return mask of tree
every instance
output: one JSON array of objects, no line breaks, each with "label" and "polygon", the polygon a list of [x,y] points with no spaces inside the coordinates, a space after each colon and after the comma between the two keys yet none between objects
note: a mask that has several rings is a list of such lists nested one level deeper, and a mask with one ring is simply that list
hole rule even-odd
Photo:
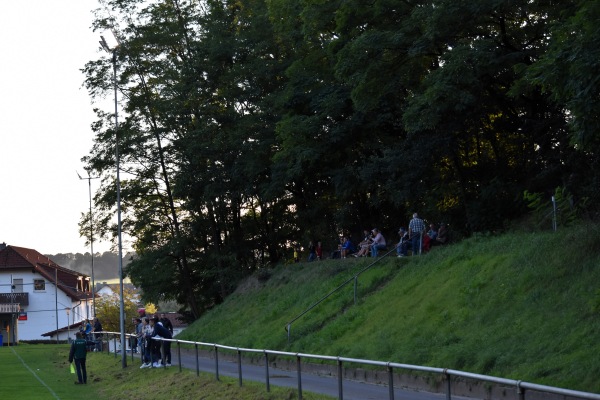
[{"label": "tree", "polygon": [[[122,183],[123,227],[133,240],[136,255],[125,271],[143,291],[145,302],[177,301],[194,318],[226,297],[246,275],[280,261],[293,243],[318,239],[326,243],[340,232],[355,233],[372,226],[395,232],[415,210],[431,221],[443,221],[465,234],[481,230],[498,230],[527,211],[522,192],[553,194],[556,187],[566,187],[577,200],[597,191],[598,176],[593,112],[584,107],[586,96],[596,96],[595,59],[576,52],[573,81],[566,80],[569,52],[561,37],[574,49],[590,49],[596,34],[587,22],[577,26],[585,11],[598,9],[591,1],[540,2],[487,0],[471,2],[453,0],[409,2],[393,0],[357,1],[293,1],[289,0],[183,1],[105,0],[95,22],[96,29],[113,28],[120,35],[118,82],[125,116],[118,133],[125,179]],[[100,234],[115,235],[114,155],[115,134],[110,114],[98,110],[95,144],[86,160],[88,171],[102,175],[102,183],[94,198]],[[86,64],[86,85],[93,96],[99,96],[112,88],[110,60],[105,58]],[[591,141],[570,143],[569,125]],[[585,34],[576,38],[568,35],[575,29]],[[577,180],[579,170],[592,172]],[[588,93],[577,82],[587,82]]]},{"label": "tree", "polygon": [[[126,116],[125,121],[119,126],[120,155],[124,172],[132,178],[122,182],[124,212],[123,227],[136,241],[134,248],[139,258],[132,263],[132,270],[142,260],[159,254],[163,258],[159,264],[168,269],[169,273],[160,275],[165,277],[165,282],[176,280],[182,290],[173,291],[171,296],[176,297],[179,302],[188,306],[193,316],[198,317],[199,311],[194,288],[194,278],[186,252],[185,234],[182,230],[179,199],[174,196],[172,185],[173,175],[178,168],[173,143],[180,136],[182,128],[177,113],[186,110],[173,109],[170,100],[178,93],[162,96],[172,78],[180,73],[190,55],[186,20],[193,9],[189,7],[182,8],[176,0],[162,4],[139,4],[135,1],[113,2],[116,11],[121,12],[123,27],[119,29],[118,24],[111,16],[98,17],[95,22],[96,29],[117,29],[122,43],[117,51],[120,69],[119,80],[121,90],[127,99],[124,109]],[[109,226],[114,204],[112,179],[106,177],[106,166],[111,164],[114,145],[114,133],[106,121],[107,115],[99,112],[100,121],[95,126],[97,151],[85,159],[91,169],[104,174],[101,188],[95,198],[96,203],[100,203],[101,225],[105,229]],[[110,76],[105,61],[88,63],[85,70],[87,75],[86,84],[92,95],[109,87]],[[137,20],[129,12],[131,7],[138,6],[141,19]],[[156,31],[168,29],[172,35],[156,35]],[[140,20],[144,25],[137,25]]]},{"label": "tree", "polygon": [[567,161],[572,170],[570,174],[562,183],[575,195],[576,203],[587,197],[595,204],[600,199],[599,182],[600,161],[597,156],[600,146],[600,63],[600,51],[597,44],[600,39],[600,33],[595,22],[600,15],[600,4],[595,1],[577,1],[561,8],[560,18],[553,21],[549,35],[549,45],[548,50],[537,63],[527,69],[524,79],[532,82],[555,101],[558,107],[562,107],[565,119],[569,125],[570,141],[575,149]]},{"label": "tree", "polygon": [[[119,318],[120,314],[120,296],[116,293],[114,294],[100,297],[96,301],[96,316],[100,321],[104,331],[115,332],[120,332],[120,326]],[[123,292],[124,314],[124,326],[130,326],[131,317],[132,318],[138,317],[137,308],[137,295],[130,289],[124,288]]]}]

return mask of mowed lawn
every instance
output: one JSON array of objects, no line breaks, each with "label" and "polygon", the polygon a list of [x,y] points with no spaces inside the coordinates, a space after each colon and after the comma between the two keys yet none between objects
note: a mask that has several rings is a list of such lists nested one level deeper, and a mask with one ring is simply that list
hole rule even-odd
[{"label": "mowed lawn", "polygon": [[81,396],[81,386],[75,385],[76,375],[71,374],[68,361],[69,345],[19,345],[14,347],[0,346],[0,387],[3,399],[74,399]]},{"label": "mowed lawn", "polygon": [[[38,400],[55,399],[68,400],[121,398],[131,400],[177,399],[246,400],[290,400],[298,398],[296,389],[288,388],[272,387],[270,392],[266,392],[263,383],[244,381],[244,385],[240,388],[236,379],[222,376],[218,382],[212,374],[202,373],[197,377],[195,371],[184,369],[181,373],[177,367],[165,369],[139,369],[139,359],[132,363],[129,359],[127,368],[122,369],[120,357],[103,353],[87,353],[88,385],[75,385],[76,374],[71,374],[68,361],[69,345],[45,344],[20,344],[15,347],[0,347],[0,399]],[[331,399],[331,397],[304,392],[303,398],[309,400]]]}]

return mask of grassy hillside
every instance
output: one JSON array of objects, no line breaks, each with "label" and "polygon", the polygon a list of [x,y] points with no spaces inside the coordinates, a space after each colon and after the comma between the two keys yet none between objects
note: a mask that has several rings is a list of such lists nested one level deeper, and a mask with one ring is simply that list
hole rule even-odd
[{"label": "grassy hillside", "polygon": [[455,369],[586,391],[600,392],[600,236],[600,226],[586,225],[554,232],[509,234],[497,237],[475,237],[431,252],[421,257],[400,258],[392,257],[359,277],[358,304],[354,305],[352,284],[348,285],[292,325],[290,344],[284,329],[286,323],[373,260],[369,259],[352,259],[285,265],[257,274],[246,282],[221,305],[190,326],[179,338],[238,346],[372,359]]}]

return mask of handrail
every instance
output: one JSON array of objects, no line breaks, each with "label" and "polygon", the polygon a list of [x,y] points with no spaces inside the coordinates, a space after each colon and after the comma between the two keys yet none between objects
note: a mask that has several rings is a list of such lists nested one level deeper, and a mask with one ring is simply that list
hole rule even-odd
[{"label": "handrail", "polygon": [[[288,344],[290,340],[291,324],[309,312],[326,299],[345,286],[350,282],[356,280],[362,273],[366,271],[379,262],[391,253],[396,250],[397,246],[393,246],[393,248],[389,251],[378,258],[370,264],[348,279],[325,295],[294,318],[285,325],[284,329],[286,330],[288,338]],[[356,301],[356,292],[355,294],[355,303]]]},{"label": "handrail", "polygon": [[[215,376],[218,381],[219,371],[217,349],[224,349],[238,352],[238,363],[239,385],[242,386],[241,352],[260,353],[266,356],[273,355],[292,357],[297,358],[298,376],[298,397],[302,398],[300,359],[306,358],[337,362],[338,368],[337,380],[340,394],[339,399],[343,398],[343,388],[342,363],[347,363],[369,365],[380,367],[385,367],[390,375],[389,384],[390,388],[389,395],[390,400],[394,400],[393,381],[392,377],[393,369],[397,369],[438,374],[446,378],[446,399],[451,400],[452,384],[451,378],[464,378],[514,387],[522,399],[524,399],[526,390],[555,394],[590,400],[600,400],[600,394],[573,390],[525,382],[519,380],[502,378],[450,369],[381,361],[304,353],[297,353],[262,349],[244,348],[205,342],[198,342],[175,339],[157,338],[162,341],[175,342],[179,351],[180,344],[193,344],[196,348],[196,361],[198,360],[197,346],[203,346],[215,349]],[[121,333],[105,331],[101,333],[114,336],[115,340]],[[269,390],[268,367],[266,367],[266,379],[267,391]],[[179,368],[182,369],[182,359],[178,357]],[[198,362],[196,362],[196,370],[199,374]]]}]

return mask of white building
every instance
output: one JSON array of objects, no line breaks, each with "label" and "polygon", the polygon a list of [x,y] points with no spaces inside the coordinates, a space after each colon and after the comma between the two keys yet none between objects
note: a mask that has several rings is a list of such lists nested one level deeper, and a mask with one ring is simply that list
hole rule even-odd
[{"label": "white building", "polygon": [[80,323],[87,318],[93,317],[90,277],[59,266],[47,257],[32,249],[7,245],[0,242],[0,332],[4,345],[18,343],[19,340],[66,340],[74,337]]}]

